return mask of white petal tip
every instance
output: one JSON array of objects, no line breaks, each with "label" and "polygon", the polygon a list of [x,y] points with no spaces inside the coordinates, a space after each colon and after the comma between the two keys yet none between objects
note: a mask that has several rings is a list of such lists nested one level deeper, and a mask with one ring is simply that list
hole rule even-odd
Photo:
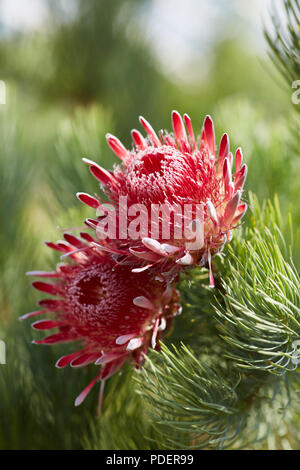
[{"label": "white petal tip", "polygon": [[192,256],[188,253],[181,258],[176,261],[177,264],[182,265],[187,265],[185,266],[193,264],[193,260]]},{"label": "white petal tip", "polygon": [[134,334],[126,334],[128,335],[123,335],[119,336],[116,340],[116,344],[119,345],[123,345],[125,344],[136,335]]},{"label": "white petal tip", "polygon": [[78,396],[78,399],[77,397],[74,403],[74,406],[77,407],[81,405],[83,401],[80,396],[79,398]]},{"label": "white petal tip", "polygon": [[138,296],[133,299],[133,304],[136,306],[146,309],[150,310],[154,310],[155,308],[151,301],[144,296]]},{"label": "white petal tip", "polygon": [[142,343],[142,338],[133,338],[135,339],[131,339],[126,348],[127,351],[132,351],[140,347]]}]

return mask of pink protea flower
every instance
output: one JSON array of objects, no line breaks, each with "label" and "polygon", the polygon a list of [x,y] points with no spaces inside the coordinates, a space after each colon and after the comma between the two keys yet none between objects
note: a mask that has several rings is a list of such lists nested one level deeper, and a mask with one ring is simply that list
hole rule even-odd
[{"label": "pink protea flower", "polygon": [[155,279],[149,272],[132,273],[128,266],[115,263],[111,256],[88,244],[94,240],[90,235],[82,232],[81,239],[69,234],[64,235],[65,241],[46,244],[50,247],[74,259],[74,264],[62,263],[58,265],[56,271],[51,272],[35,271],[27,275],[48,278],[53,282],[36,281],[32,285],[38,290],[52,296],[39,302],[41,309],[22,316],[21,320],[50,313],[54,317],[35,321],[32,326],[36,330],[58,330],[57,332],[40,340],[33,341],[34,344],[50,345],[78,340],[82,346],[71,354],[61,357],[55,365],[60,369],[69,365],[77,368],[93,363],[101,367],[96,377],[82,392],[76,400],[75,405],[80,405],[96,382],[101,381],[99,408],[101,407],[104,381],[121,368],[126,360],[131,360],[138,367],[142,362],[149,347],[158,348],[158,341],[170,325],[173,316],[179,313],[178,292],[163,281]]},{"label": "pink protea flower", "polygon": [[[199,142],[197,143],[190,118],[185,113],[184,122],[177,111],[172,112],[173,135],[162,131],[157,135],[149,123],[141,116],[140,121],[147,134],[146,139],[136,130],[132,130],[133,147],[128,151],[119,140],[111,134],[107,134],[107,142],[116,155],[122,160],[122,164],[116,166],[111,173],[90,160],[84,159],[89,166],[91,172],[101,184],[110,202],[115,206],[117,213],[117,230],[121,224],[121,215],[120,198],[126,196],[128,207],[137,204],[145,205],[148,216],[154,204],[166,205],[171,208],[170,227],[170,236],[166,239],[160,228],[156,237],[141,234],[138,239],[116,236],[117,241],[110,237],[102,238],[101,232],[97,231],[98,242],[102,247],[139,267],[134,267],[135,272],[141,270],[156,266],[160,272],[174,270],[183,266],[208,264],[210,268],[210,285],[214,286],[211,270],[211,256],[222,250],[232,237],[232,229],[237,227],[247,208],[247,203],[240,201],[247,173],[247,165],[242,163],[242,150],[238,148],[235,155],[235,164],[233,169],[234,158],[230,150],[228,134],[223,134],[217,151],[215,143],[214,127],[210,115],[205,118]],[[197,217],[196,210],[192,209],[193,213],[191,230],[199,235],[197,244],[191,248],[187,245],[186,235],[176,236],[176,208],[182,208],[188,205],[200,205],[203,209],[201,222]],[[101,211],[102,201],[85,193],[77,193],[78,198],[84,203]],[[87,225],[96,230],[101,217],[86,220]],[[127,221],[133,220],[133,216],[127,215]]]}]

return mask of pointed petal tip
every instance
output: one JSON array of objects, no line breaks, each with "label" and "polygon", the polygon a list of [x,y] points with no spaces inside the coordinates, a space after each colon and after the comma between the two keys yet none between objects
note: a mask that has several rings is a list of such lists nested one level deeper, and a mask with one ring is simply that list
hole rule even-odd
[{"label": "pointed petal tip", "polygon": [[205,122],[209,122],[213,123],[213,119],[212,119],[211,115],[207,114],[204,119],[204,124]]},{"label": "pointed petal tip", "polygon": [[187,130],[187,131],[192,143],[192,148],[194,149],[196,146],[196,144],[194,132],[191,119],[189,115],[185,113],[183,116],[184,120]]},{"label": "pointed petal tip", "polygon": [[37,310],[39,311],[35,311],[27,313],[19,317],[18,320],[22,322],[23,321],[29,318],[35,317],[43,314],[46,313],[46,310]]},{"label": "pointed petal tip", "polygon": [[239,189],[228,203],[227,203],[224,214],[224,219],[227,224],[230,224],[234,217],[240,201],[241,196],[241,192]]},{"label": "pointed petal tip", "polygon": [[221,138],[219,148],[219,164],[223,164],[222,163],[223,159],[228,156],[229,150],[230,148],[229,137],[227,133],[226,134],[225,132]]},{"label": "pointed petal tip", "polygon": [[236,169],[235,167],[236,175],[240,170],[243,158],[243,155],[241,147],[238,147],[236,151],[235,159],[236,161]]},{"label": "pointed petal tip", "polygon": [[22,322],[29,318],[30,318],[30,314],[26,313],[28,314],[25,314],[19,317],[18,320],[18,321]]},{"label": "pointed petal tip", "polygon": [[155,310],[155,308],[151,301],[147,298],[144,296],[138,296],[133,299],[133,304],[138,307],[150,310]]},{"label": "pointed petal tip", "polygon": [[127,351],[132,351],[139,348],[142,344],[143,342],[143,338],[134,338],[130,340],[126,348]]},{"label": "pointed petal tip", "polygon": [[78,192],[77,191],[76,196],[79,200],[81,202],[89,206],[90,207],[97,209],[99,205],[99,201],[95,198],[87,193],[82,192]]},{"label": "pointed petal tip", "polygon": [[211,254],[209,250],[208,256],[209,272],[209,288],[214,288],[215,286],[214,278],[212,268],[211,258]]},{"label": "pointed petal tip", "polygon": [[143,272],[147,270],[151,267],[153,266],[153,264],[149,264],[151,265],[147,265],[142,267],[136,268],[134,268],[130,271],[133,273],[139,273]]},{"label": "pointed petal tip", "polygon": [[88,164],[89,165],[93,165],[97,164],[93,161],[87,158],[83,157],[82,160],[83,162]]},{"label": "pointed petal tip", "polygon": [[177,260],[176,259],[176,264],[182,265],[183,266],[187,266],[193,264],[193,260],[192,256],[188,253],[187,252],[184,256]]},{"label": "pointed petal tip", "polygon": [[94,164],[90,165],[90,171],[93,176],[102,184],[107,187],[107,184],[113,185],[114,183],[114,179],[112,174],[107,170],[106,170],[98,165]]},{"label": "pointed petal tip", "polygon": [[131,136],[133,141],[137,147],[138,149],[143,150],[147,147],[147,145],[144,138],[140,132],[136,129],[132,129],[131,132]]},{"label": "pointed petal tip", "polygon": [[152,141],[153,145],[158,146],[162,145],[156,133],[151,125],[143,116],[139,116],[139,120],[141,124],[144,128],[148,135]]},{"label": "pointed petal tip", "polygon": [[131,129],[130,133],[132,138],[134,141],[138,138],[140,140],[141,135],[139,131],[138,130],[134,128],[135,129]]},{"label": "pointed petal tip", "polygon": [[74,404],[76,407],[80,405],[85,399],[97,381],[101,375],[101,371],[90,383],[78,396],[75,401]]},{"label": "pointed petal tip", "polygon": [[147,237],[143,237],[142,240],[143,245],[150,250],[158,254],[163,255],[165,254],[162,248],[162,245],[157,240]]},{"label": "pointed petal tip", "polygon": [[186,143],[186,133],[183,121],[181,116],[178,112],[178,111],[174,110],[173,112],[172,110],[172,124],[174,133],[177,140],[180,150],[184,150],[184,143]]},{"label": "pointed petal tip", "polygon": [[54,284],[46,283],[48,282],[38,281],[34,281],[31,283],[33,288],[37,289],[39,291],[46,293],[50,295],[57,295],[57,290]]},{"label": "pointed petal tip", "polygon": [[75,407],[77,407],[81,405],[84,400],[85,399],[80,396],[78,396],[75,401],[74,404]]},{"label": "pointed petal tip", "polygon": [[44,330],[50,330],[58,327],[62,325],[60,322],[54,320],[50,320],[44,319],[42,320],[38,320],[31,324],[31,327],[35,330],[39,331]]},{"label": "pointed petal tip", "polygon": [[26,276],[33,277],[39,277],[50,278],[54,278],[59,277],[59,276],[56,270],[51,272],[45,271],[37,270],[35,271],[29,271],[25,273]]},{"label": "pointed petal tip", "polygon": [[215,139],[214,124],[212,119],[210,115],[206,115],[205,119],[204,120],[202,131],[201,140],[205,142],[208,148],[211,155],[215,155]]},{"label": "pointed petal tip", "polygon": [[108,144],[111,149],[115,154],[115,155],[123,161],[125,160],[128,155],[128,151],[127,150],[120,140],[115,136],[109,133],[106,134],[106,139]]},{"label": "pointed petal tip", "polygon": [[133,333],[131,334],[127,334],[119,336],[115,341],[117,345],[123,345],[130,341],[133,338],[137,335],[137,333]]},{"label": "pointed petal tip", "polygon": [[103,357],[101,356],[93,363],[96,365],[102,365],[102,364],[104,361]]}]

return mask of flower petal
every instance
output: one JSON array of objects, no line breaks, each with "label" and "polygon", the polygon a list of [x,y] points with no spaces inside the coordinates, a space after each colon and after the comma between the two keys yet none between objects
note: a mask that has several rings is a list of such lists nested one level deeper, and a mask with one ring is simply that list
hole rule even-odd
[{"label": "flower petal", "polygon": [[152,127],[146,119],[141,116],[139,118],[140,122],[144,128],[151,139],[154,146],[161,146],[160,140]]},{"label": "flower petal", "polygon": [[126,161],[126,159],[128,156],[128,151],[120,141],[119,139],[111,134],[107,133],[109,134],[106,134],[106,139],[109,146],[112,150],[122,161]]},{"label": "flower petal", "polygon": [[79,191],[76,195],[79,200],[83,203],[95,209],[97,209],[99,206],[99,201],[95,198],[86,193],[80,192]]}]

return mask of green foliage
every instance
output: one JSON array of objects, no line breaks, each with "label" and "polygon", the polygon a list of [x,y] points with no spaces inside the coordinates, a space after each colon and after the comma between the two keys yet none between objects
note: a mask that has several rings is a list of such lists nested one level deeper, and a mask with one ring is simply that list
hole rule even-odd
[{"label": "green foliage", "polygon": [[[16,230],[15,223],[22,218],[24,206],[30,197],[29,183],[32,176],[32,169],[30,165],[28,144],[20,119],[15,112],[16,106],[16,98],[9,87],[7,93],[12,102],[9,107],[4,106],[0,107],[0,186],[1,190],[0,223],[1,227],[0,236],[0,245],[5,245],[7,249],[11,249],[16,245],[20,234]],[[0,251],[0,261],[2,265],[4,252]],[[12,217],[7,217],[9,213]]]},{"label": "green foliage", "polygon": [[[105,137],[106,133],[112,130],[109,117],[102,109],[95,105],[89,108],[77,108],[74,114],[59,120],[57,134],[55,138],[55,160],[49,169],[48,175],[49,179],[49,184],[53,193],[54,197],[51,202],[50,206],[55,204],[59,215],[63,210],[67,210],[80,207],[75,195],[79,191],[100,194],[99,185],[92,177],[86,164],[81,161],[83,157],[93,160],[104,167],[110,168],[117,159],[108,147]],[[67,178],[57,178],[58,173],[69,176]]]},{"label": "green foliage", "polygon": [[283,4],[284,8],[284,20],[280,19],[276,11],[273,13],[272,18],[274,26],[274,34],[266,30],[265,31],[265,37],[270,49],[270,56],[275,65],[285,80],[288,87],[291,88],[292,84],[295,80],[299,80],[300,74],[300,5],[299,0],[284,0]]},{"label": "green foliage", "polygon": [[43,348],[39,351],[31,344],[32,336],[29,325],[13,323],[6,330],[6,335],[1,337],[6,341],[7,349],[7,366],[1,366],[0,377],[1,400],[0,405],[1,424],[0,433],[0,449],[82,449],[81,440],[91,421],[95,418],[96,400],[89,401],[84,409],[74,408],[74,399],[92,378],[86,371],[82,373],[69,370],[58,371],[54,366],[57,359],[64,352],[58,348],[54,351],[49,348]]},{"label": "green foliage", "polygon": [[257,227],[251,228],[243,241],[239,241],[235,251],[233,247],[228,248],[228,270],[230,274],[223,282],[224,293],[223,302],[219,304],[216,311],[219,318],[221,335],[227,345],[224,349],[224,354],[234,362],[236,367],[244,370],[255,371],[267,371],[277,374],[285,374],[288,370],[297,368],[291,363],[294,349],[292,342],[300,338],[300,279],[295,267],[286,258],[288,251],[281,233],[277,225],[273,225],[272,232],[268,226],[257,223]]},{"label": "green foliage", "polygon": [[244,155],[244,160],[249,168],[246,183],[248,189],[256,193],[259,200],[272,198],[274,194],[280,194],[281,202],[286,204],[286,209],[293,200],[293,187],[289,187],[286,182],[300,175],[300,170],[295,159],[295,153],[291,147],[291,137],[285,116],[269,117],[269,111],[260,105],[253,105],[249,100],[238,97],[232,97],[223,100],[218,104],[216,112],[216,122],[219,129],[227,130],[230,135],[232,152],[241,145]]},{"label": "green foliage", "polygon": [[[277,194],[283,214],[291,213],[294,227],[293,231],[294,243],[293,253],[295,265],[300,263],[300,207],[297,203],[299,191],[300,168],[299,149],[298,143],[299,137],[297,133],[297,121],[283,116],[277,116],[270,117],[269,111],[260,105],[254,105],[248,100],[237,97],[232,97],[223,100],[218,105],[216,111],[216,121],[218,129],[228,130],[231,141],[231,147],[233,151],[241,145],[244,155],[244,160],[247,164],[249,169],[246,182],[246,190],[250,190],[255,193],[259,201],[263,201],[273,197]],[[261,217],[260,212],[256,210],[255,217]]]},{"label": "green foliage", "polygon": [[151,417],[156,424],[156,429],[165,437],[163,441],[165,448],[200,448],[224,447],[224,441],[229,445],[236,439],[241,424],[237,420],[237,395],[235,389],[240,379],[236,375],[236,383],[228,382],[228,371],[219,367],[215,369],[207,365],[194,356],[191,350],[183,345],[179,350],[173,347],[173,351],[162,345],[162,353],[152,353],[152,358],[147,358],[141,377],[137,379],[141,388],[140,392],[150,405],[152,413]]},{"label": "green foliage", "polygon": [[[184,311],[192,308],[194,318],[200,325],[195,332],[202,334],[194,351],[183,344],[180,348],[163,346],[162,354],[153,354],[147,361],[138,382],[141,394],[149,405],[151,418],[155,422],[156,428],[164,437],[166,447],[222,448],[252,445],[261,438],[261,422],[265,421],[272,428],[270,414],[284,409],[284,396],[288,396],[285,406],[290,402],[295,403],[295,385],[299,380],[293,360],[295,352],[293,341],[300,338],[300,315],[299,276],[289,257],[290,252],[279,229],[283,224],[276,199],[274,206],[270,202],[261,209],[254,197],[249,195],[253,209],[252,224],[241,233],[226,253],[226,261],[218,260],[219,289],[213,302],[205,305],[198,281],[180,286],[187,301]],[[206,305],[210,305],[210,318],[207,322]]]},{"label": "green foliage", "polygon": [[86,434],[83,441],[84,448],[91,450],[138,450],[142,449],[149,450],[159,449],[163,448],[163,443],[161,443],[160,434],[155,431],[152,421],[148,419],[144,401],[136,392],[133,377],[133,372],[127,367],[122,373],[111,378],[105,386],[105,393],[101,417],[97,420],[91,421],[90,428]]},{"label": "green foliage", "polygon": [[[41,221],[47,220],[46,213],[39,217],[35,197],[39,195],[40,187],[45,188],[41,180],[40,165],[36,159],[45,142],[45,137],[41,132],[37,133],[33,116],[30,131],[28,135],[28,122],[21,113],[16,112],[19,97],[12,88],[8,88],[8,104],[0,108],[1,134],[0,169],[1,187],[1,248],[0,253],[1,257],[0,338],[6,342],[7,364],[0,366],[0,388],[1,392],[0,409],[1,422],[0,433],[0,449],[22,449],[81,448],[82,434],[93,416],[96,405],[95,401],[83,410],[74,409],[73,401],[89,379],[89,374],[85,371],[81,374],[74,374],[72,370],[60,371],[55,369],[54,365],[62,350],[42,347],[39,352],[31,343],[33,336],[30,325],[20,324],[16,318],[32,309],[38,297],[29,286],[29,282],[24,272],[39,265],[46,266],[45,251],[36,248],[39,244],[43,247],[41,238],[37,234],[37,226],[42,232]],[[36,136],[34,150],[30,139]],[[65,430],[59,433],[58,429]]]},{"label": "green foliage", "polygon": [[69,8],[76,13],[68,16],[60,0],[49,2],[50,14],[47,31],[22,35],[0,42],[0,56],[2,67],[2,79],[18,81],[25,92],[33,94],[35,98],[42,99],[44,103],[73,107],[78,105],[85,107],[97,103],[112,112],[118,135],[129,140],[129,129],[133,127],[136,117],[141,113],[151,116],[162,114],[162,108],[171,109],[174,86],[163,76],[158,68],[147,40],[138,21],[139,11],[148,4],[148,0],[73,0]]}]

